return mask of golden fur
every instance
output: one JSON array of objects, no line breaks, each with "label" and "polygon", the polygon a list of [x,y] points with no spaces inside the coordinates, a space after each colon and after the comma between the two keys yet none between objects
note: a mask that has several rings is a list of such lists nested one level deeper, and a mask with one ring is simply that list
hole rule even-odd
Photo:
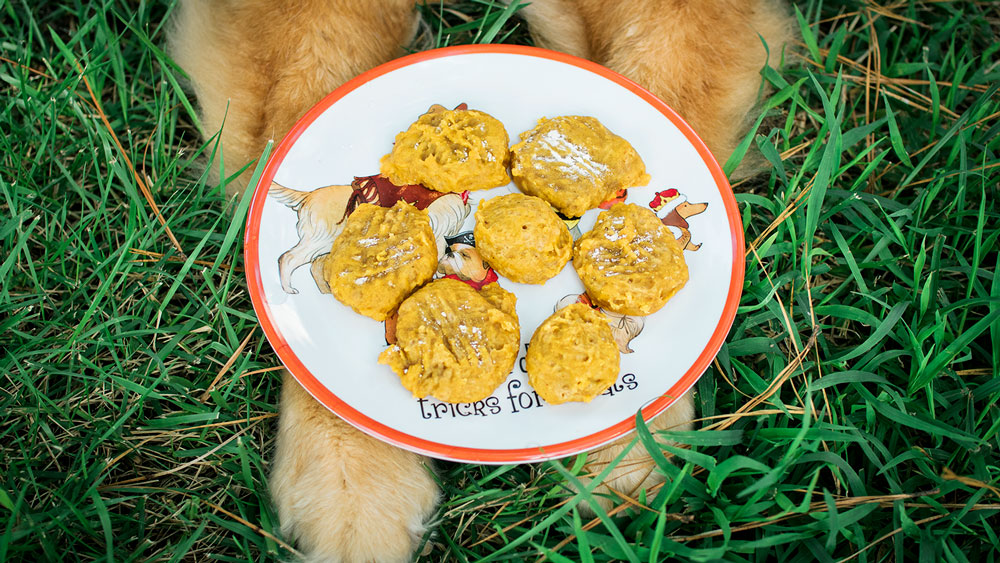
[{"label": "golden fur", "polygon": [[[279,140],[309,108],[339,85],[360,73],[401,55],[417,29],[414,0],[186,0],[180,4],[170,44],[173,57],[188,74],[199,102],[203,130],[211,136],[221,129],[222,148],[227,170],[234,171],[259,156],[268,140]],[[225,189],[229,196],[242,193],[250,176],[249,172]]]},{"label": "golden fur", "polygon": [[306,561],[404,561],[409,559],[415,543],[423,533],[425,520],[433,514],[439,494],[426,458],[379,441],[353,428],[312,398],[286,371],[283,377],[280,424],[270,483],[271,494],[281,519],[281,530],[286,537],[297,538],[299,549],[307,555]]},{"label": "golden fur", "polygon": [[[418,27],[413,0],[183,0],[171,39],[171,54],[190,76],[201,110],[203,130],[210,136],[221,130],[222,156],[230,173],[256,158],[269,139],[279,139],[308,108],[347,79],[402,54]],[[761,66],[777,64],[792,30],[781,0],[641,0],[622,2],[595,0],[534,0],[523,12],[537,44],[595,60],[638,82],[670,104],[692,125],[720,161],[725,162],[739,138],[759,91]],[[294,539],[309,561],[406,561],[437,505],[438,490],[427,459],[367,437],[326,410],[285,373],[278,439],[270,485],[285,536]],[[597,492],[607,494],[609,486],[627,496],[663,480],[643,448],[635,446]],[[694,410],[690,392],[650,425],[652,429],[691,429]],[[591,454],[589,469],[598,473],[631,441],[627,438]],[[243,192],[249,172],[226,187],[230,197]],[[760,36],[769,44],[771,55],[768,61]],[[600,500],[606,508],[614,501]]]},{"label": "golden fur", "polygon": [[[744,132],[746,118],[756,102],[760,84],[760,70],[766,62],[774,66],[780,61],[783,45],[788,41],[792,29],[783,5],[776,0],[657,0],[614,2],[603,0],[557,0],[553,2],[534,2],[525,10],[532,34],[542,44],[593,60],[634,80],[670,105],[692,126],[720,162],[724,163]],[[770,60],[761,41],[761,36],[770,48]],[[570,12],[569,16],[560,16],[559,11]]]}]

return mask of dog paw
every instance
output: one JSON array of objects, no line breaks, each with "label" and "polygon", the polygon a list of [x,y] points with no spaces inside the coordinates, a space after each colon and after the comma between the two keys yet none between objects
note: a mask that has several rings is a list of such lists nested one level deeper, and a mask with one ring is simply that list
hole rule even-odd
[{"label": "dog paw", "polygon": [[295,539],[305,561],[360,562],[386,562],[409,561],[425,530],[425,522],[435,511],[439,493],[427,459],[371,438],[344,422],[317,402],[286,373],[282,399],[277,448],[270,481],[271,495],[279,513],[282,534]]},{"label": "dog paw", "polygon": [[[638,441],[609,473],[601,484],[592,490],[594,500],[605,512],[625,501],[621,497],[636,498],[640,491],[649,489],[664,482],[665,477],[642,443]],[[694,407],[692,393],[687,393],[657,417],[646,425],[653,434],[660,430],[689,430],[693,427]],[[588,474],[598,475],[633,442],[634,436],[629,435],[609,445],[594,451],[589,456],[585,467]],[[588,515],[592,515],[592,508],[585,503],[579,505]],[[580,481],[586,485],[590,479],[584,478]]]}]

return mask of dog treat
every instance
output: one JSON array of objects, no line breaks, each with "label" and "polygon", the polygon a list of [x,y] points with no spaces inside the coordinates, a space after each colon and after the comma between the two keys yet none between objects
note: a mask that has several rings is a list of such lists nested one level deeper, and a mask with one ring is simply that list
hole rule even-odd
[{"label": "dog treat", "polygon": [[619,372],[620,354],[606,317],[584,303],[575,303],[554,313],[536,329],[531,339],[526,358],[526,367],[531,385],[545,401],[551,404],[557,404],[569,401],[582,401],[589,402],[615,382]]},{"label": "dog treat", "polygon": [[381,159],[381,173],[397,184],[421,184],[436,191],[453,192],[491,188],[506,184],[509,180],[506,169],[508,158],[508,135],[502,123],[484,112],[465,109],[446,110],[443,106],[435,105],[408,128],[396,136],[393,150]]},{"label": "dog treat", "polygon": [[559,273],[570,259],[573,241],[565,224],[546,202],[536,197],[519,194],[508,194],[480,202],[475,214],[474,235],[480,255],[502,275],[517,283],[540,284]]},{"label": "dog treat", "polygon": [[619,204],[600,214],[593,229],[576,241],[573,252],[573,264],[588,293],[595,303],[608,310],[627,315],[648,315],[660,309],[688,281],[688,271],[681,248],[674,236],[652,211],[633,204]]},{"label": "dog treat", "polygon": [[609,131],[596,118],[584,116],[564,116],[550,119],[540,119],[536,128],[520,134],[520,142],[511,147],[511,175],[515,184],[526,193],[539,196],[565,215],[576,218],[614,196],[619,190],[648,184],[650,180],[640,156],[627,141]]},{"label": "dog treat", "polygon": [[398,201],[392,208],[386,208],[364,203],[347,217],[343,230],[334,241],[329,255],[324,262],[323,275],[333,295],[341,302],[363,315],[382,321],[415,289],[431,279],[437,267],[437,247],[427,214],[404,201]]},{"label": "dog treat", "polygon": [[439,279],[418,290],[400,305],[396,327],[396,343],[382,352],[378,361],[391,367],[400,378],[403,385],[417,397],[433,396],[445,402],[474,402],[488,397],[506,378],[514,366],[520,344],[520,330],[515,309],[516,297],[493,283],[478,291],[463,282],[452,279]]}]

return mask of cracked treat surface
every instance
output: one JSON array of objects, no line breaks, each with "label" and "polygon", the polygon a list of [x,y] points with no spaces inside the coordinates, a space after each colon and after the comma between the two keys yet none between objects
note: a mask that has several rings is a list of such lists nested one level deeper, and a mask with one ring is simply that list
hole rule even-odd
[{"label": "cracked treat surface", "polygon": [[432,396],[445,402],[474,402],[488,397],[507,377],[514,366],[520,343],[520,330],[515,309],[516,296],[493,283],[478,291],[458,280],[444,278],[434,281],[417,291],[400,305],[396,329],[397,342],[379,355],[379,363],[388,364],[399,377],[404,387],[418,397]]},{"label": "cracked treat surface", "polygon": [[550,119],[540,119],[536,128],[520,134],[520,142],[511,147],[511,175],[515,184],[526,193],[541,197],[566,216],[576,217],[610,199],[621,189],[647,185],[650,180],[640,156],[626,140],[612,133],[595,118],[586,116],[563,116]]},{"label": "cracked treat surface", "polygon": [[651,210],[632,204],[618,204],[600,214],[593,229],[576,241],[573,252],[573,264],[591,299],[606,310],[628,315],[648,315],[660,309],[688,281],[688,271],[681,247],[671,232]]},{"label": "cracked treat surface", "polygon": [[477,248],[484,259],[500,274],[517,283],[541,284],[561,271],[570,258],[573,244],[572,238],[565,224],[546,202],[536,197],[519,194],[508,194],[480,202],[475,213],[474,236]]},{"label": "cracked treat surface", "polygon": [[440,106],[433,106],[406,130],[396,135],[392,151],[381,159],[381,173],[397,185],[418,184],[440,192],[458,192],[496,187],[509,183],[506,167],[509,158],[508,135],[502,123],[488,114],[480,111],[464,109],[448,110]]},{"label": "cracked treat surface", "polygon": [[619,351],[606,317],[584,303],[574,303],[556,312],[545,320],[535,331],[531,339],[526,358],[526,367],[531,385],[545,401],[551,404],[557,404],[569,401],[590,401],[614,383],[619,373],[620,357]]},{"label": "cracked treat surface", "polygon": [[391,209],[362,203],[346,220],[343,230],[334,241],[330,253],[323,263],[323,275],[336,299],[363,315],[382,321],[415,289],[431,279],[437,267],[437,247],[427,214],[400,200]]}]

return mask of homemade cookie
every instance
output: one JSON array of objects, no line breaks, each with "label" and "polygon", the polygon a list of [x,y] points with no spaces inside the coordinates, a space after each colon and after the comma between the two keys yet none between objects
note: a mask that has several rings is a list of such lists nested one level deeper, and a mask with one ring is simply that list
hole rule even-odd
[{"label": "homemade cookie", "polygon": [[628,315],[648,315],[660,309],[688,281],[688,271],[680,245],[669,230],[651,210],[632,204],[618,204],[600,214],[594,228],[575,242],[573,254],[573,265],[593,302],[610,311]]},{"label": "homemade cookie", "polygon": [[521,141],[511,148],[511,175],[515,184],[526,193],[541,197],[562,213],[570,217],[579,217],[586,211],[613,197],[619,190],[649,184],[650,178],[639,155],[627,141],[609,131],[595,117],[581,116],[564,116],[550,119],[540,119],[536,127],[520,135]]},{"label": "homemade cookie", "polygon": [[448,110],[436,104],[406,130],[396,135],[392,151],[381,159],[381,173],[396,184],[419,184],[439,192],[455,192],[491,188],[507,184],[509,180],[506,170],[509,137],[501,122],[484,112],[465,109]]},{"label": "homemade cookie", "polygon": [[323,264],[323,276],[335,298],[361,314],[382,322],[415,289],[431,279],[437,267],[437,247],[427,214],[400,200],[391,209],[362,203],[346,220],[343,230],[336,238]]},{"label": "homemade cookie", "polygon": [[530,341],[526,358],[526,367],[531,385],[545,401],[551,404],[557,404],[569,401],[590,401],[614,383],[619,373],[620,355],[610,327],[605,316],[583,303],[574,303],[556,312],[544,321],[535,331]]},{"label": "homemade cookie", "polygon": [[516,297],[493,283],[478,291],[460,281],[445,278],[434,281],[417,291],[400,305],[396,329],[396,343],[382,352],[378,361],[391,367],[406,388],[416,397],[433,396],[445,402],[474,402],[488,397],[507,377],[514,366],[520,344],[520,331],[515,308]]},{"label": "homemade cookie", "polygon": [[480,202],[475,214],[474,236],[477,248],[484,259],[500,274],[518,283],[541,284],[561,271],[570,258],[573,244],[572,238],[565,224],[546,202],[536,197],[519,194],[508,194]]}]

